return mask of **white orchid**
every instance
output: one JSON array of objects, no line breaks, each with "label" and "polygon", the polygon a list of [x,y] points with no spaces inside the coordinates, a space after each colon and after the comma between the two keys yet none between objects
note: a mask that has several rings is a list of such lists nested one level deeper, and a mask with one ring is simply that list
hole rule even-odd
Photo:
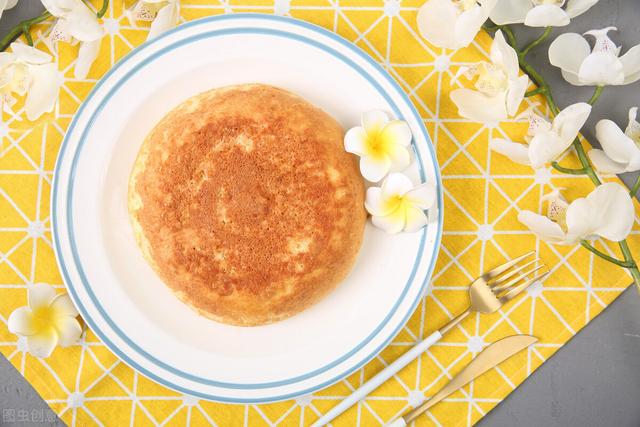
[{"label": "white orchid", "polygon": [[87,75],[92,64],[95,60],[98,54],[100,46],[100,41],[104,33],[103,27],[99,24],[96,14],[90,10],[82,0],[42,0],[43,5],[51,14],[58,19],[50,34],[50,40],[54,42],[58,41],[71,42],[75,40],[80,41],[80,47],[74,70],[74,76],[78,79],[84,79]]},{"label": "white orchid", "polygon": [[585,12],[599,1],[597,0],[498,0],[490,15],[490,19],[496,24],[500,25],[520,23],[533,27],[562,26],[568,25],[571,19]]},{"label": "white orchid", "polygon": [[612,241],[622,241],[628,236],[632,228],[634,220],[634,206],[627,189],[616,183],[606,183],[599,186],[586,197],[577,199],[569,204],[556,191],[545,198],[549,201],[549,206],[547,216],[540,215],[530,211],[521,211],[518,216],[518,220],[526,226],[540,238],[551,243],[568,244],[573,244],[583,240],[591,240],[602,237]]},{"label": "white orchid", "polygon": [[596,136],[603,149],[593,149],[589,151],[589,156],[593,164],[598,171],[605,173],[618,174],[628,172],[632,172],[640,170],[640,124],[636,119],[638,108],[634,107],[629,110],[629,121],[624,133],[613,121],[605,119],[598,122],[596,126]]},{"label": "white orchid", "polygon": [[360,156],[360,170],[364,178],[372,182],[378,182],[390,172],[401,171],[409,165],[411,160],[409,149],[412,138],[412,133],[407,123],[401,120],[390,120],[386,113],[382,111],[375,110],[362,114],[360,126],[349,129],[344,137],[344,145],[346,151]]},{"label": "white orchid", "polygon": [[147,40],[151,39],[164,32],[178,25],[180,16],[179,11],[179,0],[137,0],[131,8],[125,11],[125,13],[133,24],[137,20],[151,22]]},{"label": "white orchid", "polygon": [[17,4],[18,0],[0,0],[0,18],[1,18],[3,11],[11,9]]},{"label": "white orchid", "polygon": [[472,67],[459,70],[458,74],[463,74],[469,79],[477,78],[474,85],[476,89],[462,88],[453,90],[450,95],[452,100],[456,105],[461,116],[479,122],[493,122],[506,119],[510,116],[515,116],[524,97],[529,81],[526,75],[519,76],[519,68],[517,55],[514,49],[507,44],[501,31],[497,31],[491,47],[490,54],[491,63],[483,62],[476,64]]},{"label": "white orchid", "polygon": [[412,232],[419,230],[427,224],[428,220],[424,210],[431,208],[434,204],[436,199],[435,187],[429,183],[424,183],[414,187],[412,181],[405,175],[401,173],[391,173],[385,180],[381,187],[371,187],[367,189],[365,207],[372,216],[372,223],[388,233],[393,234],[403,231]]},{"label": "white orchid", "polygon": [[8,327],[9,331],[19,336],[26,338],[27,348],[30,353],[37,357],[49,357],[57,345],[65,347],[72,345],[78,341],[83,330],[77,319],[78,313],[67,294],[56,294],[54,288],[45,284],[36,284],[28,287],[28,305],[18,308],[12,312],[8,319]]},{"label": "white orchid", "polygon": [[12,114],[11,107],[16,101],[12,95],[26,96],[24,108],[28,119],[34,121],[44,113],[52,111],[59,91],[58,74],[57,68],[50,55],[37,49],[15,41],[10,45],[12,52],[0,52],[0,101],[2,105],[2,109]]},{"label": "white orchid", "polygon": [[551,124],[544,118],[533,113],[529,114],[529,128],[525,139],[527,145],[498,138],[490,140],[490,148],[495,151],[508,157],[515,162],[538,169],[555,160],[570,146],[587,119],[591,111],[591,105],[582,102],[568,106],[557,115]]},{"label": "white orchid", "polygon": [[574,85],[622,85],[632,83],[640,79],[640,45],[636,45],[623,55],[619,56],[621,48],[616,46],[606,33],[612,30],[617,30],[615,26],[602,29],[589,31],[584,34],[595,37],[595,43],[593,51],[585,38],[577,33],[566,33],[561,35],[551,43],[548,54],[550,62],[561,69],[563,77],[570,83]]},{"label": "white orchid", "polygon": [[457,49],[468,46],[475,37],[488,17],[497,0],[429,0],[418,10],[417,25],[420,33],[427,41],[436,46],[451,49]]}]

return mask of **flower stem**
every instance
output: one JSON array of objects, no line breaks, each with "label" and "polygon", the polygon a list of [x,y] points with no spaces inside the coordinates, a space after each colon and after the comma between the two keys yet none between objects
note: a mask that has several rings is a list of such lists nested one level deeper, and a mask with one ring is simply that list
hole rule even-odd
[{"label": "flower stem", "polygon": [[543,93],[543,88],[539,87],[538,87],[534,89],[525,93],[525,97],[530,97],[539,94]]},{"label": "flower stem", "polygon": [[109,0],[103,0],[102,6],[100,10],[97,13],[97,18],[102,18],[106,13],[108,8],[109,2]]},{"label": "flower stem", "polygon": [[561,172],[566,174],[577,175],[584,175],[587,173],[586,172],[585,168],[576,169],[568,168],[564,167],[560,165],[555,161],[551,163],[551,164],[553,168]]},{"label": "flower stem", "polygon": [[605,86],[597,86],[591,98],[589,99],[588,104],[592,105],[593,106],[600,96],[604,87]]},{"label": "flower stem", "polygon": [[11,43],[24,34],[30,46],[34,45],[30,34],[30,30],[31,26],[44,21],[51,17],[51,15],[48,11],[42,12],[42,14],[30,19],[22,21],[12,28],[7,35],[0,39],[0,51],[4,51]]},{"label": "flower stem", "polygon": [[629,270],[639,291],[640,291],[640,271],[637,265],[634,260],[629,247],[625,239],[618,243],[624,256],[626,262],[633,265],[629,269]]},{"label": "flower stem", "polygon": [[529,51],[536,47],[546,39],[551,33],[553,29],[552,27],[546,27],[544,32],[537,38],[534,40],[529,44],[522,50],[522,55],[525,56],[529,53]]},{"label": "flower stem", "polygon": [[616,258],[610,256],[597,249],[585,240],[580,241],[581,246],[582,246],[598,256],[610,262],[620,266],[624,268],[629,268],[627,269],[635,268],[635,262],[628,262],[625,256],[625,261],[620,260]]},{"label": "flower stem", "polygon": [[639,189],[640,191],[640,174],[636,179],[636,180],[630,191],[630,194],[633,198],[637,193]]}]

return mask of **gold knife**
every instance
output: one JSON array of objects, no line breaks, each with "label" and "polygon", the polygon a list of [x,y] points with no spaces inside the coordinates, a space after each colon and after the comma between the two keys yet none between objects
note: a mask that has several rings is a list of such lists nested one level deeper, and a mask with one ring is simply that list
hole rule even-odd
[{"label": "gold knife", "polygon": [[538,341],[536,337],[525,335],[515,335],[504,338],[493,343],[488,346],[480,353],[456,376],[443,388],[430,399],[410,412],[387,425],[387,427],[403,427],[407,425],[424,412],[457,390],[507,359]]}]

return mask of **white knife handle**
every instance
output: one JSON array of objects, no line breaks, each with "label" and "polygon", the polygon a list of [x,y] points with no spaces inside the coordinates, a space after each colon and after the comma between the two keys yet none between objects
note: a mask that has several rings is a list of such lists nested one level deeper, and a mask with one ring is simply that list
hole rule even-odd
[{"label": "white knife handle", "polygon": [[336,417],[366,396],[381,385],[424,352],[432,345],[442,338],[440,331],[436,331],[428,337],[416,345],[381,371],[333,408],[312,425],[312,427],[320,427],[326,425]]}]

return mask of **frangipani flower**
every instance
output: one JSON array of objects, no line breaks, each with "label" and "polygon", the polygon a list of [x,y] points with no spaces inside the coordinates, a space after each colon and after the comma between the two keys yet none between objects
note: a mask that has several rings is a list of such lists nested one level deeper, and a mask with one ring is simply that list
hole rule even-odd
[{"label": "frangipani flower", "polygon": [[35,120],[43,114],[52,110],[56,100],[59,88],[57,66],[51,62],[53,58],[46,53],[21,43],[15,42],[10,45],[12,52],[0,52],[0,100],[3,109],[12,113],[11,106],[16,102],[11,94],[15,93],[22,97],[26,94],[25,107],[26,116],[30,120]]},{"label": "frangipani flower", "polygon": [[179,13],[179,0],[138,0],[130,9],[125,12],[132,23],[136,20],[146,21],[151,22],[147,40],[149,40],[162,33],[178,25],[180,16]]},{"label": "frangipani flower", "polygon": [[519,68],[517,55],[514,49],[507,44],[501,31],[497,31],[491,47],[490,54],[491,63],[481,62],[470,68],[462,68],[458,73],[463,72],[469,80],[477,76],[475,86],[476,90],[462,88],[453,90],[450,95],[452,100],[456,105],[461,116],[479,122],[492,122],[506,119],[510,116],[515,116],[524,97],[529,81],[526,75],[519,76]]},{"label": "frangipani flower", "polygon": [[17,4],[18,0],[0,0],[0,19],[4,10],[8,10],[12,8]]},{"label": "frangipani flower", "polygon": [[76,343],[80,337],[82,329],[77,319],[78,313],[67,294],[56,294],[54,288],[45,284],[35,284],[28,287],[28,306],[21,307],[13,311],[8,319],[8,330],[17,335],[26,337],[28,352],[37,357],[48,357],[57,345],[65,347]]},{"label": "frangipani flower", "polygon": [[634,107],[629,110],[629,121],[624,133],[612,120],[600,120],[596,126],[596,137],[600,143],[603,149],[590,149],[589,156],[592,162],[598,171],[605,173],[618,174],[626,172],[632,172],[640,170],[640,124],[636,119],[638,108]]},{"label": "frangipani flower", "polygon": [[51,33],[50,37],[51,41],[59,41],[70,42],[74,40],[80,41],[80,47],[74,70],[74,76],[78,79],[84,79],[87,75],[92,64],[97,57],[100,46],[100,41],[104,33],[103,27],[99,24],[96,14],[91,11],[82,0],[42,0],[43,5],[52,15],[58,19]]},{"label": "frangipani flower", "polygon": [[616,27],[608,27],[600,30],[591,30],[584,34],[595,37],[595,43],[593,51],[585,38],[577,33],[566,33],[561,35],[551,43],[548,54],[550,62],[561,69],[563,77],[570,83],[574,85],[622,85],[632,83],[640,79],[640,45],[636,45],[619,58],[621,48],[616,46],[606,33],[612,30],[617,30]]},{"label": "frangipani flower", "polygon": [[414,232],[425,226],[428,221],[424,211],[432,207],[436,199],[435,187],[429,183],[424,183],[415,187],[409,178],[401,173],[391,173],[385,180],[381,187],[369,187],[366,194],[365,207],[372,216],[372,223],[392,235],[401,231]]},{"label": "frangipani flower", "polygon": [[568,244],[574,244],[581,240],[592,240],[600,237],[617,242],[625,239],[631,231],[634,220],[634,207],[627,189],[616,183],[605,183],[594,190],[585,198],[579,198],[568,204],[557,191],[545,197],[549,202],[547,217],[528,211],[521,211],[518,216],[518,220],[526,226],[540,238],[551,243]]},{"label": "frangipani flower", "polygon": [[560,26],[565,26],[569,24],[571,18],[575,17],[585,12],[599,1],[597,0],[498,0],[490,15],[490,19],[496,24],[501,25],[519,23],[523,23],[528,26],[535,27]]},{"label": "frangipani flower", "polygon": [[457,49],[468,46],[473,40],[488,17],[491,10],[495,6],[496,0],[427,0],[419,10],[417,17],[417,26],[422,37],[435,46],[451,49]]},{"label": "frangipani flower", "polygon": [[591,105],[582,102],[568,106],[555,117],[551,123],[532,112],[529,117],[529,128],[525,140],[528,145],[513,142],[498,138],[490,140],[490,148],[495,151],[508,157],[514,162],[531,166],[537,169],[553,161],[569,147],[586,121],[591,111]]},{"label": "frangipani flower", "polygon": [[390,120],[385,112],[376,110],[362,114],[361,126],[352,128],[345,134],[344,145],[346,151],[360,156],[360,170],[364,178],[372,182],[378,182],[390,172],[400,171],[406,168],[410,163],[409,147],[412,139],[412,133],[407,123],[401,120]]}]

